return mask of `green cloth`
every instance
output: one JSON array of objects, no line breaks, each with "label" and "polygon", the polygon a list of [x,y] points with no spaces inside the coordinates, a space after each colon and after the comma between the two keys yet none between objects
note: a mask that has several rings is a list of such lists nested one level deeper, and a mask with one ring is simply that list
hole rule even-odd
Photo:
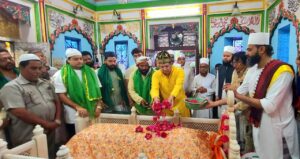
[{"label": "green cloth", "polygon": [[[136,70],[133,77],[134,87],[135,92],[141,97],[149,104],[151,104],[152,100],[151,95],[150,97],[151,83],[153,72],[154,72],[152,68],[151,67],[149,71],[143,80],[143,76],[139,70]],[[151,108],[152,107],[149,107],[150,109],[139,104],[136,104],[135,106],[137,110],[138,113],[144,115],[153,115],[154,113]]]},{"label": "green cloth", "polygon": [[[104,112],[109,111],[115,112],[114,109],[115,104],[111,98],[112,91],[114,91],[114,90],[111,77],[109,71],[110,73],[110,71],[106,64],[103,64],[100,68],[98,72],[98,76],[100,81],[102,85],[101,91],[103,96],[103,102],[109,107],[104,109]],[[121,91],[121,96],[127,107],[129,107],[129,102],[128,98],[124,81],[123,75],[121,71],[117,66],[114,70],[119,78],[118,77],[119,82],[119,86]],[[130,113],[130,111],[126,112],[119,112],[122,113]]]},{"label": "green cloth", "polygon": [[[0,90],[7,82],[8,84],[9,80],[6,80],[8,79],[4,77],[4,76],[0,71]],[[19,71],[15,68],[13,68],[13,72],[17,74],[17,77],[19,75]]]},{"label": "green cloth", "polygon": [[82,83],[73,68],[68,64],[67,64],[62,67],[61,72],[62,77],[65,87],[66,85],[67,93],[68,95],[71,100],[80,106],[86,109],[89,113],[90,117],[94,117],[95,108],[98,101],[101,97],[101,93],[100,91],[97,77],[94,71],[89,66],[85,65],[83,65],[81,69],[82,73]]}]

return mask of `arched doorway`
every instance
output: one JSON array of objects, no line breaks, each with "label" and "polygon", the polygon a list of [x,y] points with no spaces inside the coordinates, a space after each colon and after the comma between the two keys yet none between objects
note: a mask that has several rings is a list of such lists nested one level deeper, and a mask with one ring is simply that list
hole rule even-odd
[{"label": "arched doorway", "polygon": [[132,57],[131,52],[134,48],[138,48],[139,46],[139,42],[136,36],[133,34],[124,30],[120,29],[113,32],[106,37],[105,38],[103,44],[102,42],[102,46],[103,52],[106,52],[111,51],[116,53],[117,55],[117,60],[118,64],[125,68],[121,68],[123,69],[126,69],[135,64],[133,56]]},{"label": "arched doorway", "polygon": [[84,37],[83,34],[78,33],[75,29],[61,33],[56,37],[55,42],[53,45],[52,51],[51,53],[52,65],[55,67],[60,68],[65,62],[65,50],[68,48],[75,48],[79,50],[80,51],[89,51],[93,57],[93,47],[86,37]]},{"label": "arched doorway", "polygon": [[245,51],[247,47],[249,33],[247,32],[241,32],[234,28],[228,32],[225,33],[217,38],[212,45],[210,57],[210,69],[214,74],[214,68],[216,64],[221,63],[222,65],[222,59],[224,46],[226,46],[230,45],[235,47],[236,49],[236,51]]}]

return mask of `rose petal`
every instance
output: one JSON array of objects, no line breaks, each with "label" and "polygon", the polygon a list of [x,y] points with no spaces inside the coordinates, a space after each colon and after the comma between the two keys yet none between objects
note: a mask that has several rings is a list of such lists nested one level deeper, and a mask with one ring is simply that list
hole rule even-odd
[{"label": "rose petal", "polygon": [[148,141],[149,140],[152,138],[152,135],[149,133],[146,133],[145,137]]}]

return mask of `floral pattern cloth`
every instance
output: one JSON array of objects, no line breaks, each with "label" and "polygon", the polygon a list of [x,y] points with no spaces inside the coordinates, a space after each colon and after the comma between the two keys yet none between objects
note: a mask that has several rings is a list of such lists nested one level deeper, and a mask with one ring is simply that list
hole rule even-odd
[{"label": "floral pattern cloth", "polygon": [[162,158],[177,159],[209,159],[213,157],[213,153],[210,147],[209,137],[212,132],[206,132],[204,131],[186,128],[176,128],[169,132],[167,138],[162,138],[154,137],[150,140],[145,140],[145,133],[136,133],[135,131],[136,125],[114,124],[95,124],[85,129],[74,136],[67,144],[67,146],[70,150],[71,156],[75,159],[134,159],[138,158],[138,154],[142,152],[150,159]]}]

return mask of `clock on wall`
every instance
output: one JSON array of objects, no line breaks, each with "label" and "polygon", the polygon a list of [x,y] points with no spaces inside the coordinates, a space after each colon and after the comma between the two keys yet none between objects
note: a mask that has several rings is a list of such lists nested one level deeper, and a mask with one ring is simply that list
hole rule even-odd
[{"label": "clock on wall", "polygon": [[172,33],[171,32],[169,38],[171,48],[172,47],[178,47],[182,46],[183,40],[183,33],[181,32],[176,31]]}]

